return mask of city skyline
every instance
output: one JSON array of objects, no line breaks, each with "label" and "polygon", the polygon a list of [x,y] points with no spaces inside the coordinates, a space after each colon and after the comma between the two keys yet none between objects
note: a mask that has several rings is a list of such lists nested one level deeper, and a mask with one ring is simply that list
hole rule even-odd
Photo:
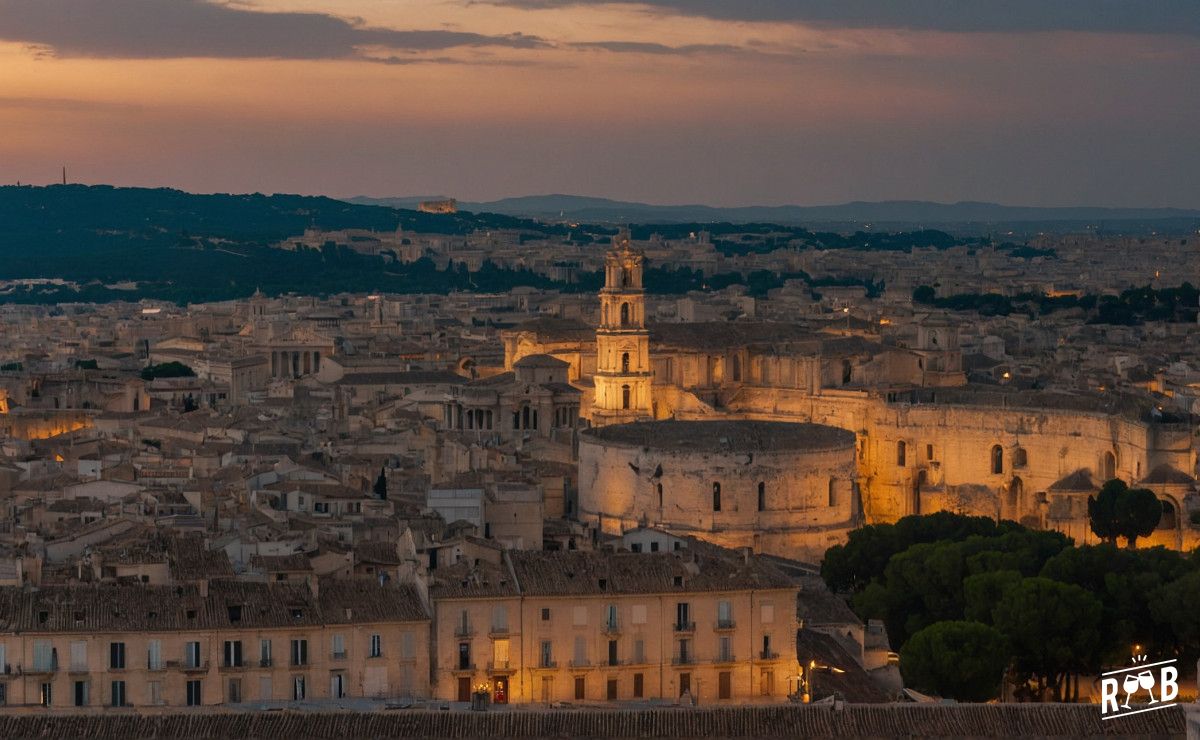
[{"label": "city skyline", "polygon": [[6,182],[55,183],[65,162],[71,181],[173,187],[202,192],[285,192],[383,196],[446,194],[470,201],[557,192],[668,204],[825,204],[856,200],[975,200],[1038,206],[1196,207],[1200,202],[1200,152],[1190,128],[1200,108],[1193,72],[1200,60],[1200,25],[1185,3],[1156,1],[1129,13],[1113,3],[1011,4],[1003,14],[975,5],[936,14],[927,2],[604,3],[509,0],[477,2],[147,2],[143,0],[0,0],[0,157]]}]

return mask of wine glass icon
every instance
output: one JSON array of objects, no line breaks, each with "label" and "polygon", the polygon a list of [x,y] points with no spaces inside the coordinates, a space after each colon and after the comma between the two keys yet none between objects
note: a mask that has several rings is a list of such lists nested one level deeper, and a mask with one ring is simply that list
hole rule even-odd
[{"label": "wine glass icon", "polygon": [[1132,696],[1138,689],[1140,685],[1140,681],[1138,676],[1133,674],[1126,674],[1123,678],[1122,687],[1126,694],[1125,702],[1122,704],[1122,708],[1129,709],[1129,701]]},{"label": "wine glass icon", "polygon": [[1149,704],[1157,703],[1152,690],[1156,683],[1156,679],[1151,671],[1147,669],[1136,675],[1141,688],[1146,689],[1150,697]]}]

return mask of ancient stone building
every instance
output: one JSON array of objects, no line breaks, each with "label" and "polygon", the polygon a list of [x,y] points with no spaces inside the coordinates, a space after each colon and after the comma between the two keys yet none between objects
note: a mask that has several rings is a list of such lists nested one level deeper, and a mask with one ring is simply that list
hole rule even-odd
[{"label": "ancient stone building", "polygon": [[[1149,398],[1094,390],[1032,391],[966,384],[956,327],[934,316],[918,321],[915,346],[909,347],[815,331],[796,324],[749,321],[643,325],[640,262],[622,240],[610,256],[598,330],[564,319],[539,319],[505,334],[506,367],[531,354],[550,354],[566,363],[569,380],[584,392],[579,406],[595,427],[650,417],[676,421],[652,428],[637,424],[582,434],[579,454],[581,514],[616,532],[647,521],[727,544],[749,544],[770,553],[818,555],[852,526],[851,498],[868,524],[942,510],[1016,520],[1031,526],[1061,530],[1079,542],[1095,542],[1086,515],[1086,501],[1111,477],[1154,490],[1164,506],[1159,529],[1139,542],[1186,549],[1197,545],[1197,531],[1186,523],[1191,512],[1200,509],[1195,478],[1197,459],[1190,425],[1162,419]],[[778,452],[771,474],[748,461],[765,452],[758,442],[732,434],[710,440],[695,427],[679,426],[685,421],[738,419],[802,422],[835,427],[853,435],[854,474],[845,473],[846,497],[836,496],[821,510],[806,499],[813,467],[805,446]],[[740,515],[759,480],[795,488],[805,503],[789,502],[768,516],[744,520],[710,509],[713,483],[735,487]],[[689,471],[663,483],[665,509],[657,505],[654,476],[661,459],[664,470]],[[673,450],[668,440],[689,434],[692,451]]]},{"label": "ancient stone building", "polygon": [[580,483],[580,517],[615,535],[645,525],[698,536],[728,547],[746,547],[819,559],[825,548],[842,540],[859,521],[854,434],[840,429],[814,424],[736,420],[711,421],[656,421],[602,427],[582,433],[579,449]]}]

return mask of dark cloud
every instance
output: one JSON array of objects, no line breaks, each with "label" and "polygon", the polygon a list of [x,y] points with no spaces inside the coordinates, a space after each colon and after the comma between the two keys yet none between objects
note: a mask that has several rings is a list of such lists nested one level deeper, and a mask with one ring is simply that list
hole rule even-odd
[{"label": "dark cloud", "polygon": [[155,58],[248,58],[331,59],[360,57],[363,47],[382,47],[395,50],[425,52],[464,47],[505,47],[525,49],[547,45],[539,38],[518,33],[495,36],[448,30],[398,30],[366,26],[362,21],[318,13],[273,13],[252,11],[207,0],[0,0],[0,40],[26,43],[46,48],[58,57]]},{"label": "dark cloud", "polygon": [[657,43],[626,41],[599,41],[595,42],[580,42],[569,44],[571,48],[583,50],[596,50],[621,53],[668,55],[729,54],[741,54],[747,51],[741,47],[723,44],[696,44],[676,46],[671,46]]},{"label": "dark cloud", "polygon": [[[793,22],[857,28],[890,28],[960,32],[1010,32],[1071,31],[1200,35],[1200,3],[1196,0],[639,0],[620,4],[643,5],[673,13],[734,21]],[[586,5],[618,4],[607,0],[489,0],[497,4],[530,8],[547,8]]]}]

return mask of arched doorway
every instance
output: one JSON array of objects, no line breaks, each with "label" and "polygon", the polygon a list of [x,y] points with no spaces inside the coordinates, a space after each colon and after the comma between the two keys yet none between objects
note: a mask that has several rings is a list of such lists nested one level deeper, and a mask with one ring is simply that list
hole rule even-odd
[{"label": "arched doorway", "polygon": [[1023,510],[1023,481],[1018,477],[1014,477],[1009,483],[1006,496],[1005,509],[1001,516],[1006,514],[1005,518],[1020,522]]}]

